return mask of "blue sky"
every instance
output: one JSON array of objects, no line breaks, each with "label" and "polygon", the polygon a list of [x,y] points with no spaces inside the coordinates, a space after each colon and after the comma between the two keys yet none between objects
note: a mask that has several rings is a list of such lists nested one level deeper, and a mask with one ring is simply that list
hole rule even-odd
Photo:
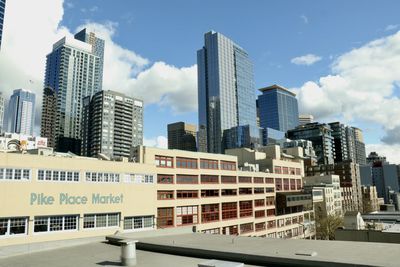
[{"label": "blue sky", "polygon": [[[400,53],[396,52],[400,45],[399,1],[270,1],[206,0],[176,1],[70,0],[50,0],[32,4],[27,0],[14,0],[9,6],[9,20],[21,21],[20,28],[14,28],[9,21],[9,34],[19,40],[25,31],[38,31],[37,36],[49,36],[40,44],[47,47],[39,51],[44,54],[50,52],[51,44],[64,34],[71,34],[84,25],[92,25],[99,33],[106,32],[112,43],[105,43],[114,51],[109,55],[118,55],[118,60],[106,62],[110,70],[120,71],[131,65],[128,72],[120,77],[105,77],[105,84],[114,88],[102,88],[120,91],[148,100],[145,112],[145,138],[150,141],[166,135],[166,125],[171,122],[184,121],[197,124],[196,99],[196,51],[203,46],[203,34],[211,29],[222,33],[247,50],[253,60],[256,89],[275,83],[294,89],[298,93],[300,110],[315,115],[319,121],[341,120],[364,129],[366,143],[371,145],[370,149],[381,149],[384,153],[396,155],[400,145],[400,114],[399,105],[400,85]],[[310,55],[317,59],[313,64],[293,64],[295,58]],[[17,3],[35,12],[24,13],[13,11],[17,7]],[[11,40],[9,46],[5,45],[3,54],[12,54]],[[40,73],[31,74],[41,83],[42,68]],[[186,104],[177,110],[171,110],[170,105],[180,106]],[[54,23],[54,27],[45,30],[50,21]],[[174,79],[161,77],[173,73]],[[22,39],[13,46],[26,40]]]}]

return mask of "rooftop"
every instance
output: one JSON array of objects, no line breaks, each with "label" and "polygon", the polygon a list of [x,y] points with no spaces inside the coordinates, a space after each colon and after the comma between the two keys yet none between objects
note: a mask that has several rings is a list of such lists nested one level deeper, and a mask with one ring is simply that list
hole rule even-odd
[{"label": "rooftop", "polygon": [[[244,237],[190,233],[160,235],[160,231],[151,231],[155,234],[139,232],[112,236],[114,238],[140,240],[137,244],[137,266],[195,266],[209,259],[238,262],[259,266],[342,266],[398,266],[398,252],[400,248],[399,244],[376,243],[340,241],[290,240],[253,237]],[[120,247],[108,244],[97,240],[89,243],[48,250],[8,257],[3,257],[0,262],[0,266],[29,266],[33,267],[40,266],[119,266]],[[40,244],[24,245],[31,246],[44,246]],[[2,253],[7,252],[7,247]]]},{"label": "rooftop", "polygon": [[274,90],[280,90],[288,93],[293,96],[295,96],[297,95],[286,88],[282,86],[275,84],[267,87],[261,88],[259,90],[260,92],[264,92]]}]

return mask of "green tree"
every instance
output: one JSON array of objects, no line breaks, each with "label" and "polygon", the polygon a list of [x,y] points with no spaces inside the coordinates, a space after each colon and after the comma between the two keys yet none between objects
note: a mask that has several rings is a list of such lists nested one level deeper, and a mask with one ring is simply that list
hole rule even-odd
[{"label": "green tree", "polygon": [[317,216],[316,221],[316,225],[317,237],[318,239],[333,240],[335,239],[335,230],[342,226],[343,226],[343,217],[338,215],[328,215],[327,217]]}]

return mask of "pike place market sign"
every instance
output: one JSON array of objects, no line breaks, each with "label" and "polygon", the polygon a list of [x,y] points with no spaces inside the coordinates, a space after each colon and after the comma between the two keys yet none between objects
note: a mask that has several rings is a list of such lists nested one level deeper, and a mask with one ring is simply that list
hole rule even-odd
[{"label": "pike place market sign", "polygon": [[56,204],[61,205],[82,205],[91,204],[95,205],[100,204],[123,204],[123,194],[113,195],[115,194],[106,194],[92,193],[90,197],[82,195],[71,195],[68,193],[61,193],[56,197],[52,195],[47,195],[43,193],[30,193],[30,205],[52,205]]}]

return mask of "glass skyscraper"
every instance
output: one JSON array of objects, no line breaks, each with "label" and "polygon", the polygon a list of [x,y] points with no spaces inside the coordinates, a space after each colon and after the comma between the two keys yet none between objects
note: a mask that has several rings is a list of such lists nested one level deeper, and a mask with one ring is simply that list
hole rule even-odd
[{"label": "glass skyscraper", "polygon": [[[41,135],[48,138],[49,144],[53,144],[56,150],[64,152],[70,151],[80,155],[82,134],[82,121],[83,97],[92,96],[97,92],[102,90],[102,76],[104,45],[104,41],[98,38],[92,33],[86,33],[85,28],[73,38],[65,37],[53,45],[53,51],[47,56],[43,100],[43,109],[42,116]],[[53,110],[49,105],[55,101],[56,106]]]},{"label": "glass skyscraper", "polygon": [[298,104],[295,94],[291,92],[287,89],[278,85],[274,85],[259,89],[263,93],[258,96],[258,102],[260,125],[263,128],[271,128],[283,132],[293,129],[299,125],[299,121]]},{"label": "glass skyscraper", "polygon": [[0,49],[1,47],[2,38],[3,28],[4,20],[5,10],[5,6],[6,0],[0,0]]},{"label": "glass skyscraper", "polygon": [[8,107],[7,112],[7,117],[8,131],[12,133],[16,133],[26,135],[33,135],[34,122],[35,112],[35,94],[27,90],[21,89],[15,89],[13,93],[10,98]]},{"label": "glass skyscraper", "polygon": [[212,31],[205,34],[205,46],[197,52],[198,74],[198,92],[199,114],[199,128],[205,127],[206,131],[201,132],[206,135],[208,153],[224,153],[224,142],[223,138],[224,130],[235,129],[239,126],[249,125],[250,131],[250,135],[259,136],[259,130],[256,124],[256,110],[252,63],[249,58],[247,52],[228,38],[217,32]]}]

